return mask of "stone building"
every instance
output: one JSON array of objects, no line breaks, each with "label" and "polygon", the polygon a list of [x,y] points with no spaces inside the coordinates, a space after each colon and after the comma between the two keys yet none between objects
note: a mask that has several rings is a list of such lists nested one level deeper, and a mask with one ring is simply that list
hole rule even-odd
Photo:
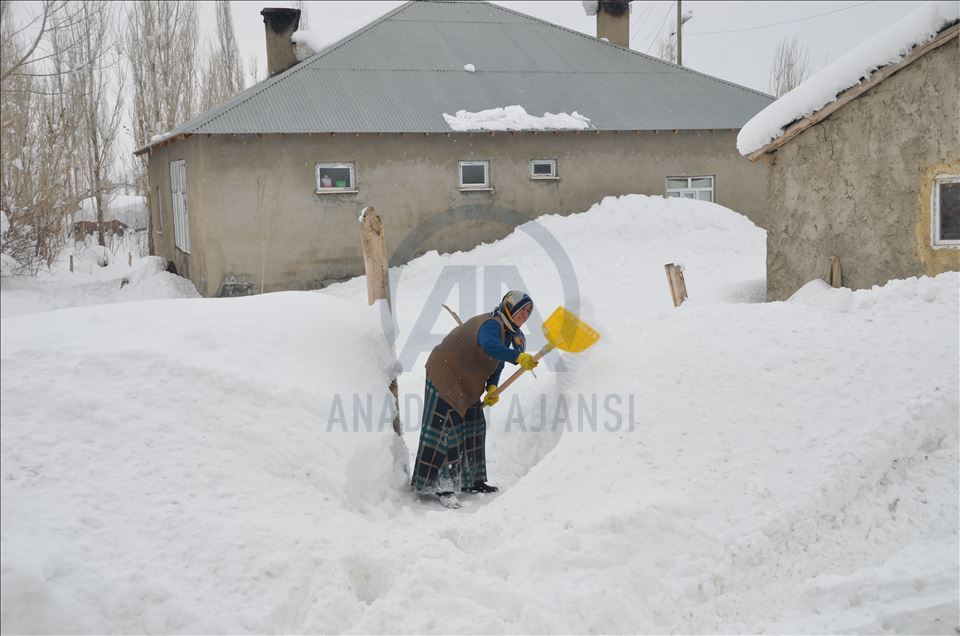
[{"label": "stone building", "polygon": [[[298,63],[290,40],[300,14],[288,9],[264,9],[271,77],[136,151],[148,155],[153,247],[208,296],[316,288],[363,272],[357,217],[369,205],[382,216],[390,249],[406,245],[394,262],[431,250],[454,251],[501,238],[519,223],[546,213],[567,214],[585,210],[605,196],[636,193],[709,199],[760,221],[766,193],[766,170],[740,157],[734,144],[739,127],[773,100],[767,95],[632,51],[623,40],[624,3],[602,3],[597,23],[611,29],[611,38],[595,38],[484,2],[415,2],[406,4]],[[533,116],[551,113],[589,119],[582,128],[491,130],[455,130],[451,116],[517,105]]]},{"label": "stone building", "polygon": [[[960,269],[960,49],[958,45],[957,2],[927,4],[805,82],[766,109],[744,127],[738,145],[745,156],[768,165],[767,286],[769,300],[783,300],[812,279],[825,276],[834,285],[863,290],[890,280]],[[833,91],[811,115],[798,116],[797,104],[808,104],[846,72],[842,92]],[[756,143],[761,126],[780,128],[768,142]],[[864,60],[877,59],[875,70],[861,77]]]}]

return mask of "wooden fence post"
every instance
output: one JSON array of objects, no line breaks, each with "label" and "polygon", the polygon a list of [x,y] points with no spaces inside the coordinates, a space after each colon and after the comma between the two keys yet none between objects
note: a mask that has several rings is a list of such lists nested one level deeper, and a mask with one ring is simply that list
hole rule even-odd
[{"label": "wooden fence post", "polygon": [[664,265],[674,306],[676,307],[680,306],[688,296],[681,266],[673,263],[669,263]]},{"label": "wooden fence post", "polygon": [[[373,207],[369,206],[364,208],[360,215],[361,231],[361,239],[368,294],[368,304],[372,305],[378,300],[385,300],[392,315],[392,304],[390,292],[388,268],[388,259],[382,221]],[[397,414],[394,419],[393,426],[396,434],[402,437],[402,429],[399,418],[399,407],[398,384],[397,377],[391,379],[390,388],[395,400]]]},{"label": "wooden fence post", "polygon": [[128,252],[128,266],[131,267],[132,267],[132,252]]},{"label": "wooden fence post", "polygon": [[74,256],[70,254],[69,259],[69,270],[72,274],[74,271]]},{"label": "wooden fence post", "polygon": [[825,277],[826,282],[836,289],[842,286],[842,272],[839,259],[837,256],[830,256],[828,261],[827,270]]}]

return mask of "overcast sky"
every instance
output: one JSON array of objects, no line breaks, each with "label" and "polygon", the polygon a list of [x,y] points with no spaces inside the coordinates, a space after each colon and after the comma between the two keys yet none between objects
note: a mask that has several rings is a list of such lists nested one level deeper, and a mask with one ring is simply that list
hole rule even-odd
[{"label": "overcast sky", "polygon": [[[768,77],[772,57],[778,42],[786,36],[796,35],[809,50],[811,70],[816,71],[917,7],[917,2],[744,2],[682,1],[682,11],[693,10],[693,19],[684,26],[683,51],[684,66],[759,90],[768,91]],[[399,1],[373,2],[346,2],[318,0],[307,2],[307,26],[312,31],[329,32],[332,37],[342,37],[403,3]],[[632,3],[631,26],[631,49],[655,55],[657,35],[669,34],[675,25],[676,4],[665,1],[636,1]],[[262,79],[265,75],[264,26],[259,12],[264,7],[293,7],[297,3],[288,1],[270,2],[257,1],[232,1],[235,28],[244,60],[257,59]],[[497,1],[493,3],[590,35],[595,35],[596,18],[585,14],[580,1],[540,1]],[[211,36],[216,29],[213,2],[201,2],[201,26]]]}]

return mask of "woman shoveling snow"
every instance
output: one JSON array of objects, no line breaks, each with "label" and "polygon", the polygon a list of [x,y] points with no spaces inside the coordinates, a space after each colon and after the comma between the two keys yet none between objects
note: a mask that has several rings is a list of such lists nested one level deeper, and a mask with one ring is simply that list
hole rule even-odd
[{"label": "woman shoveling snow", "polygon": [[454,508],[461,507],[455,492],[497,492],[497,488],[486,483],[485,442],[486,428],[483,407],[495,405],[498,401],[497,386],[505,362],[518,365],[524,370],[532,370],[539,362],[530,354],[525,352],[525,338],[520,329],[531,314],[533,302],[525,292],[509,291],[494,311],[473,317],[451,331],[431,353],[426,364],[426,380],[423,417],[419,444],[412,480],[412,488],[418,494],[438,497],[443,506]]}]

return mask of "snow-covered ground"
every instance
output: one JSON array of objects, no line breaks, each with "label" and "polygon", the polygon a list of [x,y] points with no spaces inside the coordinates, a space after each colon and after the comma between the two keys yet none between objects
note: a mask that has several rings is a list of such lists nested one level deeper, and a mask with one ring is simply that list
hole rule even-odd
[{"label": "snow-covered ground", "polygon": [[[107,236],[108,247],[97,245],[92,236],[63,249],[50,268],[42,268],[35,277],[8,275],[6,265],[0,283],[0,317],[6,317],[43,312],[61,308],[163,298],[200,297],[190,280],[165,272],[166,261],[159,257],[140,257],[139,254],[146,251],[146,240],[142,233],[128,231],[123,237]],[[71,257],[74,268],[70,272]]]},{"label": "snow-covered ground", "polygon": [[[365,281],[358,279],[318,292],[290,292],[235,299],[180,298],[71,308],[4,318],[0,332],[2,459],[1,623],[4,633],[479,632],[952,632],[958,625],[958,274],[899,281],[868,291],[835,290],[812,282],[788,302],[763,303],[764,233],[743,217],[710,203],[633,195],[604,201],[581,215],[543,217],[495,243],[452,255],[429,253],[394,271],[399,350],[411,361],[399,380],[406,449],[396,446],[386,388],[392,363],[377,307],[366,307]],[[567,266],[576,274],[580,315],[603,335],[587,353],[563,356],[565,372],[542,367],[516,383],[490,413],[487,468],[500,494],[465,496],[465,508],[454,512],[410,496],[395,458],[408,461],[416,448],[423,361],[433,336],[410,336],[421,326],[441,335],[454,324],[437,302],[466,314],[488,308],[483,282],[522,278],[543,317],[572,294]],[[673,309],[662,265],[682,262],[691,300]],[[438,281],[472,279],[468,295],[430,296]]]}]

